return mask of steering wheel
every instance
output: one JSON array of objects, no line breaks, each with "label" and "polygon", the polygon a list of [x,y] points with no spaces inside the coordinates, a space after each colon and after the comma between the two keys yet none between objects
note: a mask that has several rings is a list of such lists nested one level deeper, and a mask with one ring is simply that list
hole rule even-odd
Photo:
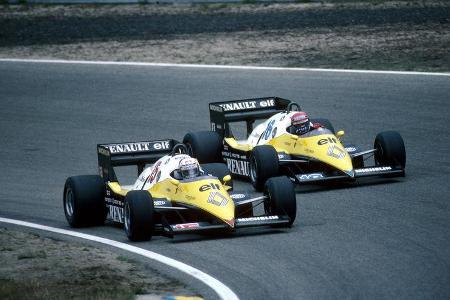
[{"label": "steering wheel", "polygon": [[296,111],[301,111],[301,109],[300,105],[294,102],[292,102],[288,104],[287,108],[287,112]]},{"label": "steering wheel", "polygon": [[187,146],[185,144],[179,143],[174,146],[172,150],[171,155],[172,156],[179,154],[187,154],[188,152]]}]

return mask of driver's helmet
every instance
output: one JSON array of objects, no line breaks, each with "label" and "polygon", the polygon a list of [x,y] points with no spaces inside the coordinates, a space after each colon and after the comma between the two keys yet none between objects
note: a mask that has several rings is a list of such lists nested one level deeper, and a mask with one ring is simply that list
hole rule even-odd
[{"label": "driver's helmet", "polygon": [[193,178],[199,176],[200,172],[200,167],[198,162],[197,159],[189,157],[190,158],[185,158],[180,161],[179,166],[179,173],[182,179],[186,179]]},{"label": "driver's helmet", "polygon": [[292,127],[291,132],[295,134],[300,135],[304,134],[310,131],[311,125],[309,118],[306,112],[300,111],[301,112],[297,112],[291,116],[291,125]]}]

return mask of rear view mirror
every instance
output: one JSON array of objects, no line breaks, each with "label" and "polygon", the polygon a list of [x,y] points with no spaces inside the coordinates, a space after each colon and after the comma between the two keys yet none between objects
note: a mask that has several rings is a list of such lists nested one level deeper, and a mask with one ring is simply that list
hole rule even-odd
[{"label": "rear view mirror", "polygon": [[227,175],[223,177],[223,182],[229,182],[231,180],[231,176],[229,175]]},{"label": "rear view mirror", "polygon": [[336,137],[340,139],[342,137],[346,134],[345,133],[343,130],[341,130],[336,133]]},{"label": "rear view mirror", "polygon": [[171,183],[175,185],[176,186],[178,186],[180,184],[179,180],[175,179],[171,179]]}]

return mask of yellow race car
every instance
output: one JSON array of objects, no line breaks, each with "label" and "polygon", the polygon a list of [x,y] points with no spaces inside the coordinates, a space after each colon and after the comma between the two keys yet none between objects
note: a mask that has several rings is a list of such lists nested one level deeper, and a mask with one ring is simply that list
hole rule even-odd
[{"label": "yellow race car", "polygon": [[[188,155],[186,146],[173,140],[152,141],[110,144],[101,144],[97,145],[98,157],[99,175],[74,176],[67,178],[64,188],[63,206],[67,221],[71,226],[76,227],[102,224],[106,221],[122,224],[129,239],[134,241],[148,240],[154,235],[161,235],[171,237],[175,234],[207,230],[218,230],[233,231],[237,228],[266,225],[280,227],[290,227],[296,218],[296,201],[293,185],[287,177],[276,177],[266,182],[264,195],[252,198],[248,194],[232,192],[233,183],[226,165],[222,163],[215,163],[199,165],[198,161]],[[138,170],[138,177],[132,185],[120,185],[115,172],[116,167],[136,165]],[[264,206],[264,212],[256,215],[253,208],[259,205]]]},{"label": "yellow race car", "polygon": [[[292,101],[276,97],[261,98],[209,103],[211,126],[211,131],[191,132],[185,135],[183,142],[187,145],[189,154],[195,157],[202,163],[225,162],[233,175],[249,179],[256,190],[262,190],[267,179],[282,174],[286,175],[294,182],[300,184],[333,180],[343,180],[352,181],[359,177],[374,176],[404,176],[406,159],[404,142],[400,134],[395,131],[387,131],[379,133],[375,139],[373,148],[364,150],[354,144],[347,144],[343,142],[344,131],[335,132],[333,127],[328,119],[308,119],[313,125],[309,131],[300,135],[291,130],[293,118],[300,113],[300,106]],[[245,122],[247,131],[246,138],[242,140],[237,139],[233,133],[231,123]],[[367,166],[367,159],[374,155],[374,165]],[[261,119],[265,120],[254,128],[255,121]]]}]

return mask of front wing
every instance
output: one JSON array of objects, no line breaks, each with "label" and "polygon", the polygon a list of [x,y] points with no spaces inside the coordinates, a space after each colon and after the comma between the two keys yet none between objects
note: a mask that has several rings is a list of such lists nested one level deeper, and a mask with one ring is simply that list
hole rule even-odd
[{"label": "front wing", "polygon": [[405,169],[388,166],[372,166],[370,167],[358,168],[354,170],[348,174],[343,173],[339,175],[331,175],[324,172],[304,173],[296,174],[292,174],[289,176],[291,180],[299,184],[305,184],[323,182],[327,181],[346,180],[351,180],[364,177],[385,176],[405,176]]}]

